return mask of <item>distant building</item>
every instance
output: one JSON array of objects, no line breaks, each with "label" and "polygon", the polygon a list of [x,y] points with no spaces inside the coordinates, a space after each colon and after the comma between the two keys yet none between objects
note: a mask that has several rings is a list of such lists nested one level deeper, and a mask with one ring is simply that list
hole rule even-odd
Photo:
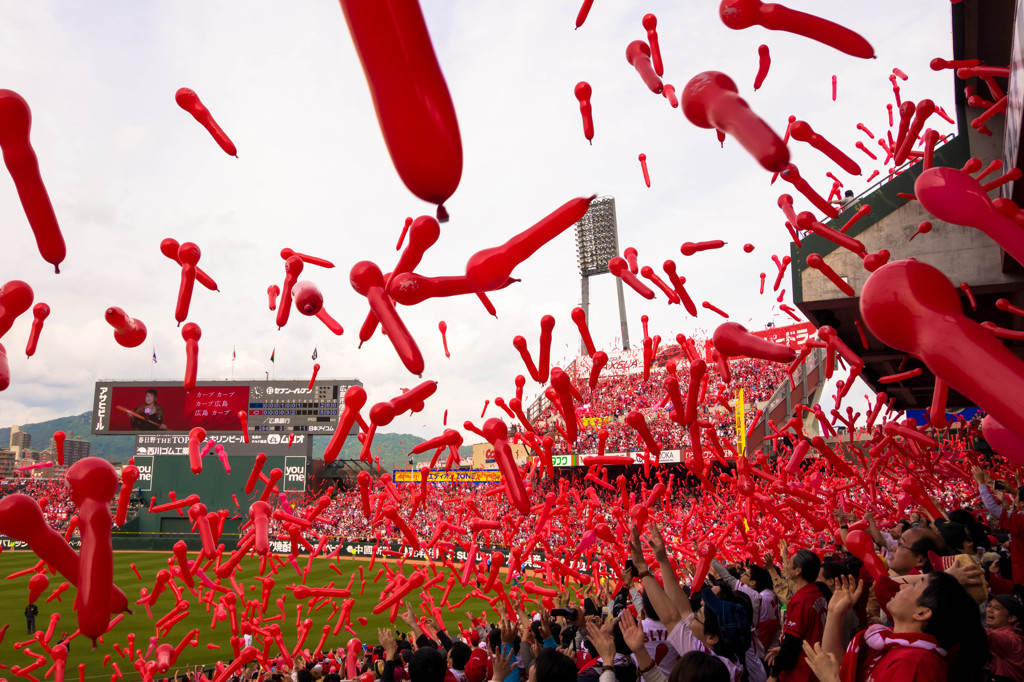
[{"label": "distant building", "polygon": [[0,452],[0,477],[9,478],[13,476],[16,466],[16,455],[11,449],[2,449]]},{"label": "distant building", "polygon": [[26,432],[22,431],[18,425],[11,426],[10,445],[11,450],[17,453],[23,452],[29,450],[31,443],[31,435]]},{"label": "distant building", "polygon": [[[67,438],[64,443],[64,465],[70,466],[80,460],[89,456],[91,444],[89,440]],[[56,451],[56,444],[51,440],[50,450]]]}]

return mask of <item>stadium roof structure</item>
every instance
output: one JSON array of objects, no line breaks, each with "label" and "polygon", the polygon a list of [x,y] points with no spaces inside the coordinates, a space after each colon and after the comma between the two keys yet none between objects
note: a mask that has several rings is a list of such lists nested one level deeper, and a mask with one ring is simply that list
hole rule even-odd
[{"label": "stadium roof structure", "polygon": [[[937,220],[912,198],[915,181],[922,171],[920,163],[905,165],[897,176],[887,177],[845,206],[839,216],[827,224],[834,229],[842,228],[864,205],[872,210],[845,233],[861,241],[870,254],[887,248],[893,261],[911,257],[939,268],[955,285],[966,282],[977,304],[974,310],[963,295],[964,313],[976,322],[989,321],[1014,331],[1024,331],[1024,319],[995,307],[999,298],[1024,308],[1024,268],[979,230]],[[828,325],[836,329],[841,339],[867,363],[861,377],[876,391],[884,391],[896,399],[898,409],[921,409],[930,406],[936,379],[922,362],[880,342],[861,321],[859,295],[869,275],[859,256],[815,234],[801,238],[801,247],[791,244],[793,297],[797,307],[817,327]],[[964,90],[968,86],[984,97],[999,99],[980,78],[960,79],[952,69],[950,75],[955,94],[957,134],[935,148],[934,165],[961,168],[972,156],[983,160],[1002,159],[1004,171],[1018,166],[1021,137],[1022,88],[1008,87],[1007,79],[995,78],[997,85],[1009,94],[1007,112],[985,122],[993,136],[985,136],[969,124],[985,109],[969,106]],[[1024,77],[1019,56],[1024,48],[1024,17],[1015,15],[1015,1],[1001,0],[994,2],[964,2],[951,5],[953,59],[979,59],[983,65],[1011,66],[1010,84]],[[808,254],[816,253],[855,290],[855,296],[847,297],[821,273],[806,264]],[[999,188],[1000,194],[1024,206],[1024,182],[1016,181]],[[947,400],[948,411],[972,406],[973,402],[950,388]],[[923,374],[900,382],[882,384],[880,378],[921,367]],[[1024,340],[1006,340],[1007,347],[1019,357],[1024,356]],[[909,242],[923,220],[932,222],[932,231]],[[863,328],[868,345],[864,349],[857,323]]]}]

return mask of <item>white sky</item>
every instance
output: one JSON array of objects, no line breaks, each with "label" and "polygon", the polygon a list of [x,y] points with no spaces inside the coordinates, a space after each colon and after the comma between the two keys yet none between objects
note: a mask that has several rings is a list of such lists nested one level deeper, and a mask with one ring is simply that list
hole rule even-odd
[{"label": "white sky", "polygon": [[[88,410],[97,378],[180,380],[184,370],[184,345],[173,317],[180,269],[158,251],[163,237],[196,242],[204,252],[200,265],[219,282],[221,294],[196,286],[189,319],[201,325],[199,380],[229,378],[235,348],[234,378],[263,378],[276,346],[276,378],[307,378],[317,346],[322,378],[356,376],[366,384],[371,404],[416,383],[380,333],[357,351],[359,326],[369,308],[347,283],[351,264],[369,258],[388,272],[399,256],[394,247],[405,217],[434,213],[402,185],[388,155],[338,2],[140,2],[4,1],[0,13],[0,86],[20,92],[33,110],[32,141],[69,250],[58,276],[40,256],[9,176],[0,168],[0,219],[4,268],[0,280],[25,279],[52,309],[34,358],[23,356],[32,316],[25,313],[3,339],[11,365],[12,386],[0,395],[0,424],[26,423]],[[701,70],[721,70],[734,78],[751,107],[781,134],[792,113],[848,152],[865,170],[858,182],[805,145],[790,143],[793,160],[821,194],[828,194],[830,169],[859,194],[874,164],[854,147],[857,121],[884,135],[893,66],[911,76],[901,87],[904,100],[929,97],[953,113],[951,72],[932,73],[929,59],[951,56],[949,4],[932,0],[790,3],[861,31],[875,47],[878,60],[858,60],[807,39],[757,28],[731,32],[717,18],[717,2],[596,2],[584,27],[573,31],[578,0],[423,0],[423,11],[458,114],[465,159],[461,185],[447,204],[452,219],[416,271],[430,276],[462,274],[472,252],[500,244],[573,197],[595,193],[616,196],[620,245],[637,247],[642,265],[675,259],[696,303],[707,299],[752,329],[778,318],[774,295],[758,296],[759,272],[775,277],[771,254],[788,254],[788,239],[775,198],[783,191],[796,195],[798,211],[812,208],[781,181],[771,188],[768,174],[732,139],[720,150],[713,131],[697,129],[664,99],[649,92],[623,55],[629,41],[646,38],[640,18],[655,12],[667,81],[678,89]],[[399,311],[426,357],[426,373],[440,388],[421,414],[395,419],[389,430],[436,436],[447,408],[450,426],[479,418],[484,399],[513,396],[513,377],[525,371],[510,339],[523,333],[536,358],[540,316],[556,316],[552,361],[571,356],[578,342],[569,312],[580,300],[574,237],[571,228],[513,273],[524,281],[492,296],[500,319],[489,318],[475,297],[436,299]],[[280,332],[267,306],[266,287],[283,281],[282,247],[332,259],[334,271],[307,267],[303,275],[323,290],[327,309],[346,329],[336,338],[318,321],[295,313]],[[649,314],[652,334],[709,333],[722,319],[702,308],[696,321],[661,296],[651,304],[626,290],[631,341],[641,343],[640,315]],[[618,333],[613,279],[608,275],[592,280],[591,328],[597,344],[610,347]],[[239,159],[228,157],[173,98],[178,87],[193,88],[238,147]],[[148,342],[133,350],[117,346],[102,313],[114,304],[148,325]],[[593,85],[594,145],[586,144],[573,86],[582,79]],[[678,252],[681,242],[724,238],[725,249],[686,258]],[[772,67],[761,91],[751,91],[761,42],[771,48]],[[645,188],[636,155],[646,153],[653,187]],[[451,359],[444,357],[437,325],[446,320]],[[838,75],[838,102],[831,101],[831,75]],[[930,123],[944,133],[954,130],[934,116]]]}]

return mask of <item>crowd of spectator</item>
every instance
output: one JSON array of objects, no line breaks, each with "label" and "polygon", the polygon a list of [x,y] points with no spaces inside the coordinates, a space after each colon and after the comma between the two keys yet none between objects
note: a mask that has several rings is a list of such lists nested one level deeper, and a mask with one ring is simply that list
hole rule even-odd
[{"label": "crowd of spectator", "polygon": [[[598,430],[603,429],[609,432],[605,447],[606,452],[621,452],[643,448],[636,432],[625,423],[624,418],[631,410],[638,410],[644,415],[651,432],[665,450],[689,448],[690,434],[670,418],[671,403],[667,400],[664,382],[670,371],[664,366],[653,365],[645,381],[641,367],[602,376],[595,390],[589,391],[588,377],[581,374],[575,377],[574,385],[580,390],[583,400],[576,410],[578,419],[585,420],[575,444],[558,437],[555,425],[564,423],[558,406],[547,400],[538,425],[546,427],[556,442],[553,451],[557,454],[591,454],[598,450]],[[730,360],[730,383],[725,383],[715,363],[707,363],[707,383],[702,389],[705,399],[699,406],[699,419],[714,424],[721,440],[735,440],[735,404],[739,389],[743,389],[745,410],[751,417],[787,378],[785,368],[777,363],[745,358]],[[684,400],[689,381],[689,365],[681,357],[675,370]]]}]

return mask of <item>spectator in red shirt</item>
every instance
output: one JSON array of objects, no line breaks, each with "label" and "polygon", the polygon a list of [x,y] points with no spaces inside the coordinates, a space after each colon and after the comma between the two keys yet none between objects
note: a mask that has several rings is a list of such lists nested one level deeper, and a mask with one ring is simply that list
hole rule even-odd
[{"label": "spectator in red shirt", "polygon": [[986,634],[992,658],[991,671],[997,680],[1007,680],[1013,682],[1024,682],[1024,633],[1022,629],[1024,618],[1024,605],[1014,597],[1007,595],[999,595],[991,598],[986,605]]},{"label": "spectator in red shirt", "polygon": [[821,566],[821,559],[813,552],[804,548],[795,553],[789,560],[784,569],[794,589],[794,593],[787,606],[781,644],[773,657],[770,653],[765,659],[773,662],[773,678],[781,682],[818,682],[807,661],[801,645],[805,642],[813,646],[821,641],[826,619],[830,595],[824,586],[816,582]]},{"label": "spectator in red shirt", "polygon": [[856,583],[849,577],[844,578],[828,606],[828,620],[821,647],[805,647],[808,659],[823,681],[860,682],[936,682],[981,680],[988,656],[984,633],[979,622],[976,604],[958,580],[949,573],[939,571],[901,584],[884,575],[875,585],[877,599],[893,617],[893,628],[875,624],[857,635],[843,656],[841,633],[843,616],[858,599],[863,588],[863,581]]}]

